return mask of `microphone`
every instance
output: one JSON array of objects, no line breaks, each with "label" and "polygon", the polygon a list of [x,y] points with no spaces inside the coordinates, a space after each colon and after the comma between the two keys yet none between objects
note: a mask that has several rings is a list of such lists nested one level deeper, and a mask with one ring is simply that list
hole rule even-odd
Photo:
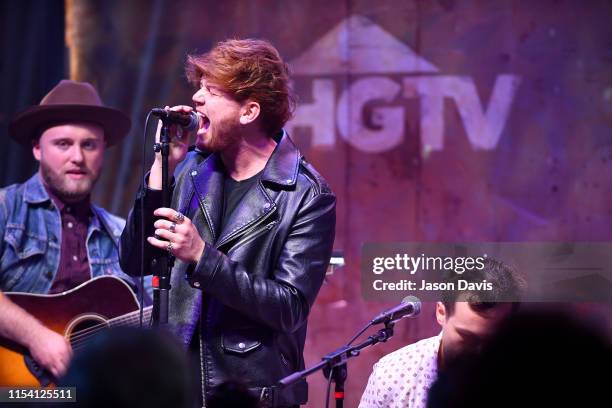
[{"label": "microphone", "polygon": [[189,113],[175,111],[159,108],[153,108],[150,113],[158,117],[163,121],[181,126],[184,130],[189,131],[193,131],[199,129],[200,119],[200,114],[194,111],[188,112]]},{"label": "microphone", "polygon": [[379,314],[371,322],[372,325],[381,323],[385,322],[396,321],[402,318],[407,317],[413,317],[419,314],[421,310],[421,303],[419,299],[413,296],[408,296],[404,298],[400,304]]}]

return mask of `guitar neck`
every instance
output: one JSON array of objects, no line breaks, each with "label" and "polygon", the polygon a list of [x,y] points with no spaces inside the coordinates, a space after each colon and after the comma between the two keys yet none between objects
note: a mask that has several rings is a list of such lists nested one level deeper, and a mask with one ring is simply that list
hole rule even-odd
[{"label": "guitar neck", "polygon": [[[111,319],[110,318],[107,322],[110,327],[116,327],[127,326],[134,327],[140,325],[140,309]],[[144,327],[148,326],[151,319],[152,311],[154,306],[148,306],[142,309],[142,313],[143,317],[142,321]]]}]

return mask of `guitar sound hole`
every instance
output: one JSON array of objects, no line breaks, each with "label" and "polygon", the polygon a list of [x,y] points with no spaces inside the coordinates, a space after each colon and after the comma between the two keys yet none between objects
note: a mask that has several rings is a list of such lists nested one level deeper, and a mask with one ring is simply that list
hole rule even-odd
[{"label": "guitar sound hole", "polygon": [[82,316],[72,322],[72,323],[69,327],[69,337],[73,350],[81,348],[85,346],[100,333],[109,327],[108,322],[104,319],[98,316]]}]

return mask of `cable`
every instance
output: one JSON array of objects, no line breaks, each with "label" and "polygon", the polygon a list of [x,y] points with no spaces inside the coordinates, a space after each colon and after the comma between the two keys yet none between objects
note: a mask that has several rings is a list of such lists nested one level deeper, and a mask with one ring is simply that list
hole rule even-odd
[{"label": "cable", "polygon": [[346,345],[347,347],[351,345],[355,340],[369,328],[373,325],[372,324],[370,321],[365,327],[354,336],[351,339]]},{"label": "cable", "polygon": [[330,371],[328,378],[327,388],[326,395],[326,399],[325,408],[329,408],[329,403],[330,395],[331,385],[333,374],[333,367]]},{"label": "cable", "polygon": [[146,160],[147,134],[148,125],[151,114],[150,110],[146,117],[143,132],[143,142],[141,166],[142,193],[140,199],[140,234],[141,238],[140,247],[140,289],[141,287],[140,300],[139,327],[143,329],[143,324],[144,316],[143,312],[144,308],[144,293],[145,289],[144,280],[144,264],[145,258],[144,254],[145,242],[145,231],[144,200],[144,196],[146,181],[145,179],[146,175],[146,168],[145,164]]},{"label": "cable", "polygon": [[[359,337],[368,329],[372,326],[372,322],[370,322],[364,326],[358,333],[354,335],[351,339],[346,345],[346,347],[348,347]],[[328,408],[330,392],[331,384],[331,380],[333,372],[333,367],[330,371],[330,375],[328,379],[327,392],[326,404],[326,408]]]}]

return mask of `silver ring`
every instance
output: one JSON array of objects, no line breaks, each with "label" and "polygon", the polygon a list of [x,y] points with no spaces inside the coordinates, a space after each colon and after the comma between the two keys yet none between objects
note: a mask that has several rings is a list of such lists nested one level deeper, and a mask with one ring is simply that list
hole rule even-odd
[{"label": "silver ring", "polygon": [[176,224],[177,226],[176,222],[172,222],[169,228],[169,230],[173,233],[174,233],[176,229]]},{"label": "silver ring", "polygon": [[173,249],[173,246],[171,242],[169,242],[166,247],[167,252],[172,253]]},{"label": "silver ring", "polygon": [[178,224],[182,223],[184,221],[185,217],[183,214],[177,211],[177,212],[175,216],[175,222]]}]

